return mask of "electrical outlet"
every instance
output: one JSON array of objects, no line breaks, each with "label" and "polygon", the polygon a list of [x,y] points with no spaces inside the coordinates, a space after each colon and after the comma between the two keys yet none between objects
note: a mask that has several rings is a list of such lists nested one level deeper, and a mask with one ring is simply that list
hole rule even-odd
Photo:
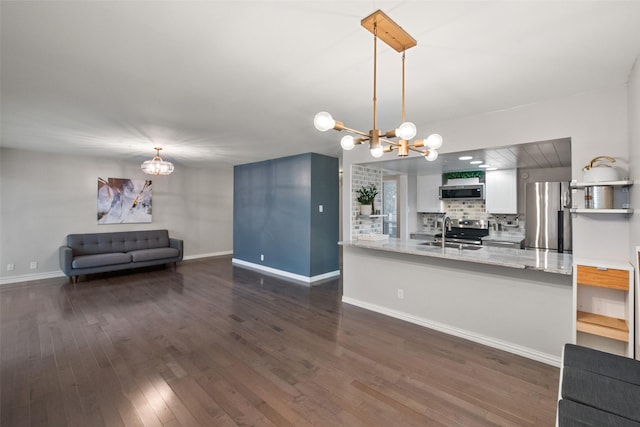
[{"label": "electrical outlet", "polygon": [[319,205],[319,212],[322,213],[323,213],[323,205]]},{"label": "electrical outlet", "polygon": [[398,289],[397,292],[397,298],[400,299],[404,299],[404,293],[403,289]]},{"label": "electrical outlet", "polygon": [[6,270],[9,271],[13,271],[15,267],[14,264],[10,263],[8,264],[7,265]]},{"label": "electrical outlet", "polygon": [[31,261],[30,264],[30,269],[37,269],[37,261]]},{"label": "electrical outlet", "polygon": [[261,254],[260,256],[260,260],[263,261],[264,261],[264,254]]}]

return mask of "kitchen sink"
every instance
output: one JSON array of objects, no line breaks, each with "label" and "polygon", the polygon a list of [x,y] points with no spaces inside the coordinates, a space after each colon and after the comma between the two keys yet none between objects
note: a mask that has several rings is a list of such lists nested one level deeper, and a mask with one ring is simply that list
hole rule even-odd
[{"label": "kitchen sink", "polygon": [[[482,245],[458,244],[460,243],[449,243],[445,242],[445,247],[450,248],[462,250],[479,250],[483,248]],[[431,242],[420,243],[419,245],[429,246],[436,247],[442,247],[442,243],[438,242],[430,241]]]}]

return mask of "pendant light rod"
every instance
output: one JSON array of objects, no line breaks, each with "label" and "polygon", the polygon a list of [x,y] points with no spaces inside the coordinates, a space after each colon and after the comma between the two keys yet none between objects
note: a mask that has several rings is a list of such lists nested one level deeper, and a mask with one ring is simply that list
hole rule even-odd
[{"label": "pendant light rod", "polygon": [[403,49],[402,56],[402,83],[401,88],[402,94],[401,98],[402,100],[401,119],[401,123],[405,123],[405,52]]},{"label": "pendant light rod", "polygon": [[374,22],[373,32],[374,38],[374,47],[373,80],[373,130],[377,129],[377,22]]}]

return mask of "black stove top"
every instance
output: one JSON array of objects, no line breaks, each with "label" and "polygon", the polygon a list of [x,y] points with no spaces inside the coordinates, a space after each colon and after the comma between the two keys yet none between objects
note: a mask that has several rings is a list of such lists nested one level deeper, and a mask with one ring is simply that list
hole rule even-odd
[{"label": "black stove top", "polygon": [[[445,235],[445,240],[453,239],[465,242],[467,241],[471,243],[481,244],[481,239],[489,234],[488,223],[483,221],[467,220],[452,220],[455,225],[451,227],[451,230],[446,232]],[[435,234],[436,239],[441,239],[442,233]]]},{"label": "black stove top", "polygon": [[[466,239],[464,238],[472,239],[476,239],[484,237],[488,235],[489,233],[488,229],[482,229],[460,228],[452,227],[451,230],[446,232],[445,235],[446,238],[453,238]],[[438,235],[441,237],[441,233]]]}]

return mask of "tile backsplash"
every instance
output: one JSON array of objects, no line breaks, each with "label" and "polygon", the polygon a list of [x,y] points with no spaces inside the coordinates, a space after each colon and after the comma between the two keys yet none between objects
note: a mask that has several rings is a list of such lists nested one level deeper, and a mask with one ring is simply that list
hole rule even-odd
[{"label": "tile backsplash", "polygon": [[[504,214],[496,215],[486,212],[485,200],[449,200],[445,202],[441,202],[441,211],[446,213],[446,215],[452,219],[486,220],[491,224],[497,224],[514,226],[517,224],[523,224],[523,215],[515,214]],[[422,223],[423,227],[433,228],[438,226],[438,221],[442,216],[442,214],[421,213]]]},{"label": "tile backsplash", "polygon": [[447,215],[452,219],[463,219],[486,220],[491,215],[486,213],[485,202],[484,200],[448,200],[445,202],[441,202],[442,211],[447,213]]}]

